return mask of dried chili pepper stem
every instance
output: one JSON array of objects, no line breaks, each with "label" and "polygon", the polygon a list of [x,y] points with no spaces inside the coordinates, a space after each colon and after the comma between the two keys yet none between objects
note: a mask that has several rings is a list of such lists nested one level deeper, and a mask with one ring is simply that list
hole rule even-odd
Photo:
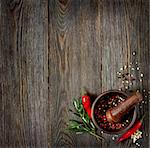
[{"label": "dried chili pepper stem", "polygon": [[118,139],[116,143],[118,143],[128,138],[139,129],[142,125],[143,120],[145,116],[145,114],[135,125],[124,134]]}]

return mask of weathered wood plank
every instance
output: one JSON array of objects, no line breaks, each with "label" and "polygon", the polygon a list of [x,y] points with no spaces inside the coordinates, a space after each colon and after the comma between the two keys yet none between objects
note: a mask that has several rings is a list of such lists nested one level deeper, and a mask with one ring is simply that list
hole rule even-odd
[{"label": "weathered wood plank", "polygon": [[[104,19],[106,23],[104,24],[105,28],[104,28],[106,33],[107,31],[106,38],[104,42],[105,43],[106,41],[106,47],[109,46],[108,50],[104,50],[105,56],[102,57],[109,57],[106,59],[104,58],[104,63],[108,63],[106,65],[102,64],[104,65],[104,70],[102,67],[103,79],[103,88],[109,89],[116,88],[118,89],[120,85],[117,80],[116,77],[116,72],[120,69],[118,68],[124,65],[130,66],[128,65],[133,62],[133,66],[136,62],[138,63],[142,63],[138,66],[142,67],[142,68],[141,72],[148,62],[149,52],[147,49],[149,49],[149,45],[147,41],[149,37],[148,36],[149,29],[148,26],[148,7],[148,3],[147,1],[143,2],[139,1],[133,3],[126,1],[128,2],[124,2],[118,3],[114,2],[113,4],[107,3],[105,8],[107,8],[107,9],[104,14],[106,15]],[[126,147],[136,147],[135,145],[131,144],[131,141],[127,141],[119,146],[124,147],[126,144]],[[143,110],[148,109],[148,105],[146,104],[147,105],[143,105],[143,109],[138,108],[139,112],[138,116],[142,115],[144,113]],[[147,142],[140,144],[144,147],[148,147],[148,141],[148,137],[145,136],[147,132],[147,131],[144,130],[144,134],[145,132],[144,138]],[[148,86],[149,85],[144,82],[143,81],[143,85],[146,85],[146,89],[148,93]],[[116,145],[111,142],[110,141],[110,146],[113,147],[117,147]],[[148,120],[145,120],[145,124],[148,128]],[[132,55],[133,51],[136,53],[136,58]],[[148,70],[143,72],[148,74],[150,69],[146,69]],[[141,47],[141,46],[144,42],[146,47]],[[144,36],[147,36],[146,42],[145,40],[144,40]],[[142,60],[143,56],[146,57],[144,61]],[[144,89],[144,88],[145,87],[141,86],[141,90]],[[146,75],[146,79],[150,76]],[[139,75],[138,71],[136,75]],[[108,72],[111,71],[111,74]],[[137,85],[140,86],[140,83]],[[143,51],[145,51],[144,53],[143,55]],[[140,30],[143,29],[142,31]],[[143,95],[144,97],[144,92]],[[148,114],[147,117],[148,119]]]},{"label": "weathered wood plank", "polygon": [[11,1],[6,1],[2,0],[4,1],[0,1],[1,7],[1,26],[0,30],[1,34],[1,57],[0,61],[1,65],[1,92],[2,94],[0,106],[1,118],[0,147],[47,147],[47,134],[46,115],[48,92],[47,72],[48,40],[48,25],[48,18],[47,1],[40,0],[36,1],[32,0],[28,1],[19,1],[15,0]]},{"label": "weathered wood plank", "polygon": [[[50,41],[50,48],[49,46],[50,52],[50,86],[53,86],[55,82],[55,88],[51,87],[50,96],[52,104],[51,105],[51,120],[56,120],[52,124],[52,146],[58,146],[58,147],[66,145],[69,143],[73,146],[83,147],[82,146],[87,147],[91,145],[95,146],[94,140],[89,136],[81,136],[78,138],[73,136],[73,139],[69,138],[64,132],[65,124],[66,120],[62,117],[64,116],[68,118],[67,109],[73,97],[79,96],[81,87],[85,86],[91,91],[95,91],[94,87],[95,88],[100,88],[100,83],[96,82],[98,78],[100,80],[99,74],[101,67],[98,68],[101,56],[97,56],[95,55],[100,54],[100,50],[97,50],[98,46],[96,40],[90,44],[93,39],[95,32],[95,28],[94,23],[91,18],[88,21],[88,16],[84,16],[85,12],[87,15],[90,8],[90,1],[81,1],[83,2],[75,1],[67,1],[63,4],[58,1],[55,3],[51,1],[51,7],[49,7],[54,9],[50,14],[50,26],[49,24],[51,37],[49,43]],[[94,8],[92,6],[93,12],[91,15],[89,12],[89,18],[96,17]],[[93,69],[95,63],[97,63],[97,69]],[[57,43],[52,41],[57,39]],[[86,138],[89,142],[85,143]],[[97,72],[97,75],[93,74]],[[81,8],[79,7],[81,4]]]},{"label": "weathered wood plank", "polygon": [[[132,9],[132,7],[128,5],[127,7],[127,11],[130,12],[128,16],[128,22],[130,22],[129,27],[129,31],[131,46],[130,54],[131,56],[131,61],[134,61],[135,68],[136,66],[137,68],[136,61],[141,69],[138,74],[138,71],[137,74],[140,78],[139,74],[140,73],[144,74],[144,77],[142,82],[139,82],[139,87],[144,97],[144,102],[146,103],[141,103],[142,108],[139,107],[138,109],[138,113],[139,117],[146,113],[146,116],[144,120],[144,124],[142,129],[143,131],[143,139],[140,144],[142,145],[140,146],[145,148],[149,147],[149,136],[148,138],[149,132],[149,99],[150,95],[148,93],[150,90],[150,67],[149,62],[150,64],[150,58],[149,41],[149,18],[148,20],[149,14],[149,6],[148,1],[146,1],[140,5],[138,2],[135,5],[135,10]],[[134,56],[132,56],[133,54],[134,51],[137,54]],[[134,13],[134,18],[133,16]]]},{"label": "weathered wood plank", "polygon": [[74,142],[70,136],[64,132],[64,128],[66,128],[66,123],[68,119],[67,115],[68,111],[67,107],[71,96],[69,94],[71,87],[69,84],[70,75],[71,69],[71,58],[72,51],[68,45],[68,33],[70,20],[71,2],[69,1],[50,1],[49,4],[49,103],[50,101],[49,107],[50,111],[49,122],[50,126],[49,127],[49,132],[51,129],[51,134],[49,134],[50,146],[53,147],[70,147],[74,145],[75,145]]}]

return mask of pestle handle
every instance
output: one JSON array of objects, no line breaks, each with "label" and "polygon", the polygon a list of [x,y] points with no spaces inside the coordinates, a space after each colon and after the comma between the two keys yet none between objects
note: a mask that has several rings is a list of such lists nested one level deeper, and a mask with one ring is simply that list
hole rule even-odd
[{"label": "pestle handle", "polygon": [[123,116],[124,115],[137,105],[137,104],[143,100],[143,99],[142,95],[138,92],[135,92],[133,95],[128,97],[125,101],[121,103],[117,106],[108,110],[106,113],[106,117],[109,122],[119,122],[120,120]]}]

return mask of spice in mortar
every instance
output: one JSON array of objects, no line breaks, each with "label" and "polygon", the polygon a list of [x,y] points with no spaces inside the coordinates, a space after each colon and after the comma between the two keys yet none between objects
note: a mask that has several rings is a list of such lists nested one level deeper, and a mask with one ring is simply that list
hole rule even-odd
[{"label": "spice in mortar", "polygon": [[130,111],[125,115],[124,116],[121,120],[122,121],[120,121],[116,123],[111,123],[107,121],[106,114],[107,110],[116,106],[122,102],[125,101],[126,97],[126,96],[120,93],[108,93],[108,94],[104,96],[100,99],[99,100],[96,104],[94,111],[94,116],[97,123],[99,127],[106,131],[111,132],[118,132],[124,129],[130,124],[133,117],[133,113],[134,111],[133,109]]}]

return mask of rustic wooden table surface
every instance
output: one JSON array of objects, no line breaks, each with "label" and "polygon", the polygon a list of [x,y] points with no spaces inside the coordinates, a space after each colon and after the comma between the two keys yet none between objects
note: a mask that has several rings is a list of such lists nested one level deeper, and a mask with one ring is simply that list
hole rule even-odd
[{"label": "rustic wooden table surface", "polygon": [[[136,54],[136,59],[140,66],[144,76],[143,81],[140,85],[140,89],[145,89],[148,93],[150,85],[149,36],[149,0],[0,0],[0,37],[1,41],[0,46],[0,135],[0,148],[10,148],[33,147],[40,148],[53,147],[63,147],[108,148],[134,148],[137,146],[129,140],[117,145],[111,140],[107,140],[110,142],[98,142],[92,137],[86,134],[82,135],[77,135],[65,132],[66,124],[70,117],[67,109],[71,106],[73,97],[79,97],[81,88],[86,87],[89,92],[97,95],[107,90],[119,88],[120,84],[116,76],[116,73],[122,65],[127,65],[134,60],[132,54],[134,51]],[[148,113],[144,120],[143,131],[143,138],[140,142],[140,148],[149,148],[149,118]],[[147,102],[142,104],[142,108],[138,108],[138,117],[145,112],[149,112],[149,106]]]}]

